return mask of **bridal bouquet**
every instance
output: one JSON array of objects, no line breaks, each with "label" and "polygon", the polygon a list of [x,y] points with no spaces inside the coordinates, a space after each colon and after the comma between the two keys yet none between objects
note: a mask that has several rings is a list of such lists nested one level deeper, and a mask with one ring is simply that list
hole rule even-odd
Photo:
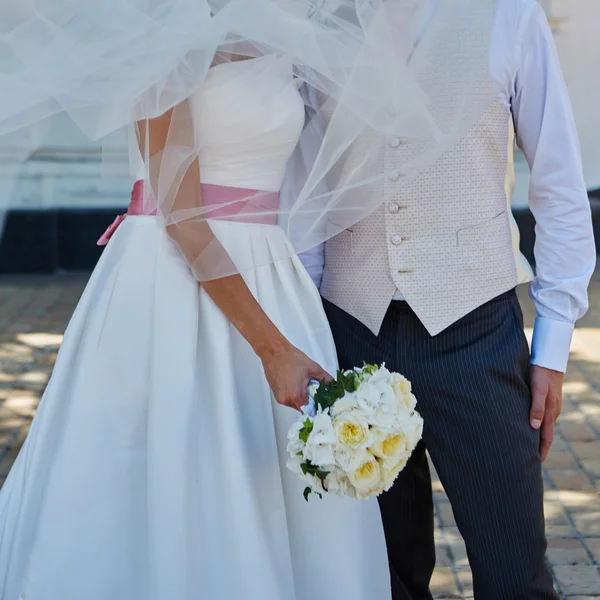
[{"label": "bridal bouquet", "polygon": [[339,373],[332,383],[314,383],[309,390],[310,403],[304,410],[304,414],[291,428],[288,435],[289,469],[299,475],[308,484],[303,494],[306,500],[312,492],[320,495],[327,492],[359,498],[375,496],[389,490],[411,455],[422,435],[423,419],[416,410],[416,399],[412,393],[410,381],[398,373],[392,373],[384,366],[367,365],[363,367]]}]

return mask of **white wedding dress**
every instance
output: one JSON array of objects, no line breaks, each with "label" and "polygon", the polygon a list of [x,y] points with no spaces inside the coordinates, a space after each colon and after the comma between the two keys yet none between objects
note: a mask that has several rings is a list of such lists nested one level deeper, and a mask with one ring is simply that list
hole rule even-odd
[{"label": "white wedding dress", "polygon": [[[390,588],[386,549],[377,502],[328,497],[303,500],[303,483],[286,468],[287,430],[299,414],[274,403],[258,357],[193,278],[186,264],[155,216],[130,216],[118,227],[95,270],[70,323],[50,381],[26,441],[0,494],[0,600],[390,600]],[[256,86],[274,86],[270,105],[253,103],[253,88],[231,75],[249,67],[242,61],[212,68],[203,91],[193,99],[201,134],[208,143],[201,162],[203,183],[263,190],[278,190],[303,123],[303,107],[286,60],[265,56]],[[260,265],[243,276],[262,307],[289,340],[331,372],[336,369],[335,349],[317,290],[296,256]],[[289,253],[288,240],[279,226],[220,221],[211,224],[232,257]],[[236,158],[245,152],[254,153],[253,168],[240,171]],[[235,124],[221,107],[236,101]]]}]

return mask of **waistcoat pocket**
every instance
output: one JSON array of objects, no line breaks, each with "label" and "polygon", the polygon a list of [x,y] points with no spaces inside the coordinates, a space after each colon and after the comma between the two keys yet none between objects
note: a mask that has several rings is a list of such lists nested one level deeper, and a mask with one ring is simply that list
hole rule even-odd
[{"label": "waistcoat pocket", "polygon": [[457,230],[457,246],[466,246],[483,242],[491,242],[504,234],[510,235],[507,217],[509,215],[505,209],[493,218],[477,225]]}]

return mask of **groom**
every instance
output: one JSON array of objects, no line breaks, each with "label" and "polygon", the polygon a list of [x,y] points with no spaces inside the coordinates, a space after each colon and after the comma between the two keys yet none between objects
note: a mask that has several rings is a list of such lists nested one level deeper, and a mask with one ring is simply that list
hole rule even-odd
[{"label": "groom", "polygon": [[[411,379],[425,423],[424,439],[391,491],[380,498],[396,600],[431,600],[429,585],[435,563],[432,488],[426,453],[427,449],[451,502],[458,528],[465,539],[477,600],[518,600],[557,599],[546,563],[541,465],[551,446],[555,422],[561,410],[562,385],[574,323],[587,309],[587,287],[596,261],[590,213],[571,108],[551,34],[542,9],[531,0],[500,0],[495,29],[505,27],[501,11],[521,11],[522,26],[529,19],[529,42],[516,76],[506,86],[478,124],[450,151],[408,186],[399,187],[397,174],[390,170],[378,211],[301,258],[320,287],[343,369],[367,362],[383,363]],[[533,276],[518,249],[518,235],[509,208],[514,134],[531,168],[530,205],[538,224],[536,247],[537,275],[530,285],[538,315],[530,355],[515,287]],[[383,172],[403,150],[403,140],[390,137],[381,165]],[[502,45],[492,46],[491,69],[502,73],[504,56]]]}]

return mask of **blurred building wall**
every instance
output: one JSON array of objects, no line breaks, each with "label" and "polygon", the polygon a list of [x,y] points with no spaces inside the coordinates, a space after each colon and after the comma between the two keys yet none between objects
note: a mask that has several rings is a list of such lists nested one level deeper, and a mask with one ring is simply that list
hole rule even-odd
[{"label": "blurred building wall", "polygon": [[[5,221],[4,235],[0,232],[0,273],[41,272],[92,268],[100,253],[94,242],[116,213],[126,208],[131,187],[125,137],[116,136],[102,147],[87,140],[65,116],[58,116],[51,121],[42,147],[16,174],[14,157],[19,154],[19,139],[8,140],[0,149],[0,194],[10,197],[13,210],[6,215],[0,213],[0,231]],[[541,0],[554,32],[558,50],[573,104],[582,147],[585,175],[589,190],[600,189],[600,44],[596,36],[600,26],[600,0]],[[513,208],[522,233],[522,247],[527,257],[531,259],[534,240],[534,223],[528,208],[528,166],[518,151],[515,157],[516,188],[513,197]],[[600,237],[600,200],[595,212]],[[15,179],[16,185],[12,189],[5,183]]]},{"label": "blurred building wall", "polygon": [[[555,36],[555,40],[573,106],[581,144],[584,169],[588,190],[596,190],[600,188],[600,0],[542,0]],[[512,202],[515,208],[527,207],[528,167],[522,155],[518,152],[515,159],[516,187]]]}]

